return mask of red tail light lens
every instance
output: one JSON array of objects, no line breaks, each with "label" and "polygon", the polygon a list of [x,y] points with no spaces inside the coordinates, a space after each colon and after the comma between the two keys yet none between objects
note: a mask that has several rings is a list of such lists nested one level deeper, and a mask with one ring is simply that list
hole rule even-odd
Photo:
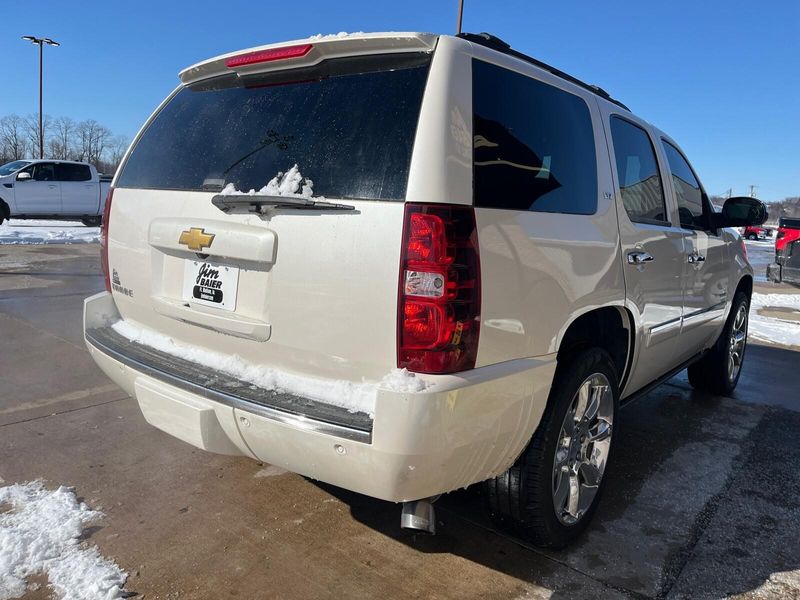
[{"label": "red tail light lens", "polygon": [[266,62],[302,57],[308,54],[314,46],[311,44],[300,45],[257,51],[230,57],[225,60],[226,67],[231,68]]},{"label": "red tail light lens", "polygon": [[398,326],[398,366],[413,371],[427,373],[451,373],[474,368],[478,345],[480,317],[480,274],[477,232],[473,207],[438,204],[406,204],[405,211],[402,260],[400,272]]},{"label": "red tail light lens", "polygon": [[113,194],[113,188],[109,188],[104,208],[101,226],[100,246],[101,250],[101,269],[103,273],[106,292],[112,292],[108,259],[108,232]]}]

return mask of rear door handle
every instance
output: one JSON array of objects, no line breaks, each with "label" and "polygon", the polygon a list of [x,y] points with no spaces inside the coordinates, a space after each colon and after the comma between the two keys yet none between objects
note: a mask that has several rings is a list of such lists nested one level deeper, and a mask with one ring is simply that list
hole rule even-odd
[{"label": "rear door handle", "polygon": [[49,183],[48,188],[53,189],[54,189],[58,186],[54,184],[50,184]]},{"label": "rear door handle", "polygon": [[638,265],[654,261],[654,257],[647,252],[641,251],[635,251],[633,252],[629,252],[627,256],[627,260],[628,264],[634,265]]},{"label": "rear door handle", "polygon": [[700,263],[705,262],[706,258],[704,255],[701,255],[697,253],[693,253],[688,255],[688,262],[692,264]]}]

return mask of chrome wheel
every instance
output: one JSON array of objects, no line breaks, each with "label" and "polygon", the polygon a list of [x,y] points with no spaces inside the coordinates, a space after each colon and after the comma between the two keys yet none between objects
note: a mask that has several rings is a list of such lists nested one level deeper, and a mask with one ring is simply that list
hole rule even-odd
[{"label": "chrome wheel", "polygon": [[563,421],[554,458],[552,481],[552,492],[555,511],[559,521],[566,525],[576,524],[590,508],[597,494],[606,466],[610,450],[614,412],[614,399],[607,377],[601,373],[594,373],[585,379],[574,396]]},{"label": "chrome wheel", "polygon": [[737,378],[741,369],[747,338],[748,312],[748,305],[744,303],[739,306],[739,308],[734,318],[728,342],[728,360],[727,371],[729,382],[733,383]]}]

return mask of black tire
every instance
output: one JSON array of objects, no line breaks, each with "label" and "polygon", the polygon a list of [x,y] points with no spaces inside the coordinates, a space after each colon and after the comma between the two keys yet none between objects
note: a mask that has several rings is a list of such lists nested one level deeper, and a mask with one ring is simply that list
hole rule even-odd
[{"label": "black tire", "polygon": [[100,216],[96,216],[92,217],[86,217],[81,219],[81,221],[85,226],[90,227],[97,227],[101,225],[102,219]]},{"label": "black tire", "polygon": [[10,219],[10,210],[7,204],[0,198],[0,226],[6,220]]},{"label": "black tire", "polygon": [[556,512],[556,504],[554,499],[556,474],[555,463],[556,452],[565,419],[582,384],[592,375],[600,373],[608,380],[611,397],[611,424],[609,428],[610,447],[606,456],[613,456],[613,437],[610,433],[616,422],[619,395],[616,371],[608,353],[598,348],[591,348],[579,352],[560,362],[549,397],[547,406],[538,429],[522,454],[508,471],[484,484],[491,517],[498,526],[524,538],[541,547],[561,548],[569,544],[581,534],[589,523],[599,502],[609,466],[607,459],[591,504],[575,523],[565,524]]},{"label": "black tire", "polygon": [[748,234],[747,239],[754,241],[756,241],[758,240],[758,236],[756,234],[750,233],[752,234]]},{"label": "black tire", "polygon": [[[696,389],[710,392],[717,395],[728,395],[733,392],[741,375],[747,344],[747,329],[749,322],[749,314],[750,298],[745,292],[739,291],[735,296],[728,319],[718,340],[702,359],[694,363],[687,369],[689,382]],[[743,306],[745,315],[744,328],[744,336],[739,355],[739,363],[734,376],[730,377],[729,364],[731,357],[731,346],[735,340],[733,334],[737,316]]]}]

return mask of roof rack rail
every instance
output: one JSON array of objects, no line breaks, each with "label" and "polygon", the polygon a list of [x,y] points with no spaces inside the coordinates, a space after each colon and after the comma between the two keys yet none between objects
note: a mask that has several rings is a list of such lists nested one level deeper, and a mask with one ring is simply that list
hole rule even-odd
[{"label": "roof rack rail", "polygon": [[626,105],[612,97],[605,90],[598,86],[586,83],[556,68],[523,53],[512,49],[510,45],[501,39],[489,33],[483,32],[478,34],[470,33],[459,33],[456,37],[484,46],[514,57],[534,65],[558,77],[581,87],[621,107],[626,110],[631,111]]}]

